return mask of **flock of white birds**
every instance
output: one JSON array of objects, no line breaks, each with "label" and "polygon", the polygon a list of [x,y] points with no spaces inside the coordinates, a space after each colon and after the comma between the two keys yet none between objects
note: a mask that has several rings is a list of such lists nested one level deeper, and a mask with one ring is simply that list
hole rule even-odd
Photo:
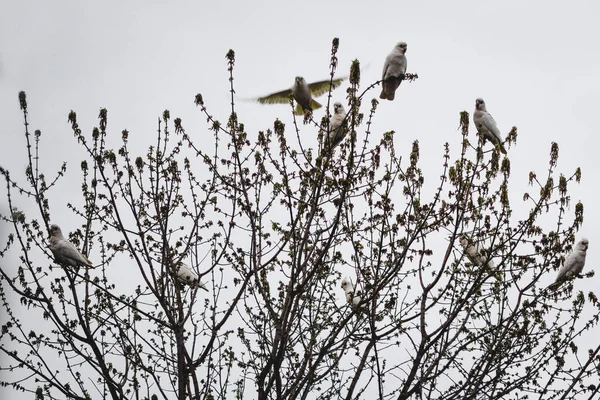
[{"label": "flock of white birds", "polygon": [[[289,103],[291,94],[297,104],[295,111],[299,116],[323,106],[313,99],[339,86],[345,78],[321,81],[307,84],[303,77],[296,77],[292,88],[278,92],[256,99],[260,104],[282,104]],[[405,77],[407,65],[406,53],[407,43],[399,42],[385,59],[381,81],[382,87],[380,99],[394,100],[396,91]],[[57,263],[65,267],[93,267],[93,263],[70,242],[65,239],[59,226],[54,224],[50,228],[49,247]],[[555,291],[566,281],[580,276],[585,264],[588,240],[583,238],[566,258],[554,283],[547,288]],[[506,155],[502,136],[493,117],[488,113],[483,99],[477,98],[473,118],[477,131]],[[333,114],[325,141],[325,149],[330,156],[335,147],[341,143],[347,132],[346,122],[347,118],[343,105],[335,101]],[[472,245],[466,237],[460,237],[459,242],[463,248],[467,257],[473,265],[494,268],[494,264],[484,248],[477,243]],[[197,272],[187,264],[179,262],[172,272],[182,284],[208,291],[205,284],[201,282]],[[356,291],[354,285],[349,277],[344,277],[341,282],[348,304],[354,308],[366,309],[360,292]]]},{"label": "flock of white birds", "polygon": [[[295,114],[300,115],[315,110],[323,106],[312,97],[318,97],[340,86],[345,78],[340,78],[329,80],[324,80],[307,84],[303,77],[297,76],[291,88],[276,92],[256,99],[260,104],[284,104],[289,103],[291,94],[296,102]],[[394,100],[396,91],[405,77],[407,66],[407,60],[406,56],[407,42],[398,42],[385,59],[381,79],[382,89],[380,99]],[[502,153],[506,154],[501,133],[494,119],[488,111],[484,100],[478,97],[475,103],[475,110],[473,114],[474,123],[478,132],[498,148]],[[347,131],[344,126],[347,119],[344,108],[340,102],[335,102],[334,107],[334,112],[327,136],[326,148],[330,155],[333,150],[344,138]]]}]

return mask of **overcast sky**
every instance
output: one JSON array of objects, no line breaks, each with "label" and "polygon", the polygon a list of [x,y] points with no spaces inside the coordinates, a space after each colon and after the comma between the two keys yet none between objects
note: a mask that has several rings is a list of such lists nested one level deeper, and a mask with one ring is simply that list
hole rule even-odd
[{"label": "overcast sky", "polygon": [[[173,117],[181,117],[189,135],[207,135],[205,119],[192,102],[196,93],[202,93],[210,112],[224,122],[229,114],[229,86],[225,55],[230,48],[236,51],[235,82],[238,98],[252,98],[291,87],[294,77],[301,74],[308,82],[327,78],[332,38],[340,38],[340,74],[346,74],[352,59],[358,58],[366,68],[362,75],[363,88],[380,78],[383,60],[397,41],[407,41],[408,72],[419,73],[419,81],[401,85],[394,102],[381,102],[373,131],[396,130],[396,148],[409,151],[411,141],[419,139],[426,178],[431,185],[437,184],[441,168],[443,144],[448,140],[456,158],[459,150],[458,113],[462,110],[473,111],[475,98],[482,96],[504,135],[513,125],[518,127],[518,144],[508,150],[512,165],[511,199],[517,209],[531,169],[541,176],[546,172],[551,140],[560,143],[559,171],[569,176],[578,166],[584,172],[580,186],[571,186],[572,206],[580,200],[585,204],[584,225],[577,237],[588,236],[590,248],[586,269],[598,268],[600,237],[592,231],[600,216],[593,203],[598,194],[599,169],[597,116],[600,105],[600,81],[598,52],[600,3],[596,1],[453,1],[425,2],[231,1],[160,2],[156,1],[6,1],[0,13],[0,155],[0,165],[23,177],[25,154],[22,119],[16,94],[23,89],[28,94],[31,128],[42,130],[42,167],[49,176],[66,160],[70,168],[56,195],[69,193],[69,201],[80,196],[79,163],[83,157],[66,120],[70,110],[77,111],[80,128],[88,135],[97,123],[98,109],[108,108],[109,128],[116,147],[121,129],[129,129],[132,150],[143,156],[156,130],[156,120],[168,108]],[[239,102],[238,115],[252,139],[258,130],[270,128],[275,117],[290,123],[289,106]],[[53,217],[70,215],[60,198],[53,198]],[[581,289],[597,287],[600,274],[579,284]],[[334,91],[334,101],[344,101],[344,89]],[[3,190],[0,206],[4,211],[7,202]],[[77,228],[75,222],[62,228],[65,232]],[[314,112],[319,121],[323,110]],[[377,88],[368,99],[380,94]],[[570,207],[569,223],[575,209]]]}]

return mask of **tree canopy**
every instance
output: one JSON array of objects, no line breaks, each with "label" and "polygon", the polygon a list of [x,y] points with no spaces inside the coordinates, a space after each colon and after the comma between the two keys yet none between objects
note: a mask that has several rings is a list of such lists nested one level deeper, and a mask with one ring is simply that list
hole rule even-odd
[{"label": "tree canopy", "polygon": [[[67,117],[81,151],[78,175],[65,164],[54,174],[39,167],[38,149],[46,145],[39,131],[31,133],[26,93],[18,94],[24,118],[26,169],[23,181],[2,167],[8,213],[3,215],[0,292],[4,314],[0,331],[1,384],[42,399],[243,399],[592,399],[600,397],[600,348],[580,348],[576,341],[598,324],[600,305],[595,294],[578,291],[579,279],[565,281],[555,292],[547,289],[576,241],[583,218],[583,204],[571,202],[568,187],[580,181],[582,171],[558,172],[558,143],[549,143],[548,171],[515,171],[521,177],[528,173],[531,191],[515,195],[511,190],[510,146],[517,142],[516,127],[506,136],[506,157],[470,126],[468,112],[459,112],[461,146],[455,150],[446,142],[440,156],[440,174],[426,179],[437,182],[435,191],[427,190],[419,158],[421,146],[434,144],[416,139],[408,150],[395,148],[395,131],[372,131],[372,123],[377,116],[378,99],[369,100],[380,81],[360,90],[360,62],[353,62],[346,87],[344,138],[335,149],[327,140],[333,108],[332,94],[338,42],[335,38],[331,53],[330,88],[321,120],[315,120],[316,111],[294,116],[295,101],[290,97],[291,124],[276,118],[269,129],[248,133],[237,111],[234,83],[235,52],[227,52],[232,110],[224,124],[213,114],[199,93],[194,100],[206,124],[206,132],[187,132],[181,119],[162,113],[154,143],[145,154],[132,154],[130,132],[122,130],[118,148],[109,148],[108,111],[102,108],[90,136],[81,130],[74,110]],[[64,235],[94,266],[61,266],[48,247],[51,223],[60,225]],[[67,179],[79,179],[82,193],[59,194],[55,183]],[[53,207],[66,200],[72,216],[67,220],[53,220]],[[419,77],[407,72],[405,86]],[[581,278],[593,277],[593,268],[586,268]],[[341,288],[345,276],[352,289]],[[22,212],[27,203],[36,212]]]}]

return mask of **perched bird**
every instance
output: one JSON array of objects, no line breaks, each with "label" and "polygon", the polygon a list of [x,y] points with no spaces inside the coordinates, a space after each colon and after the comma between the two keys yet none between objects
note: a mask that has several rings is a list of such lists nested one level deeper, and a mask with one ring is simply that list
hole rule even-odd
[{"label": "perched bird", "polygon": [[71,266],[75,267],[80,266],[93,266],[93,263],[84,255],[79,252],[74,245],[64,238],[61,230],[58,225],[52,224],[50,227],[49,247],[54,256],[56,262],[64,266]]},{"label": "perched bird", "polygon": [[361,302],[361,298],[359,295],[355,294],[355,290],[353,285],[351,281],[348,277],[344,277],[341,282],[341,286],[344,290],[346,298],[346,300],[353,308],[357,307],[360,302]]},{"label": "perched bird", "polygon": [[303,77],[297,76],[295,80],[293,87],[289,89],[278,92],[256,99],[260,104],[285,104],[289,102],[289,95],[292,93],[297,104],[295,112],[298,115],[303,115],[305,110],[313,110],[322,107],[321,104],[314,100],[313,97],[318,97],[328,91],[330,87],[334,89],[341,85],[345,78],[337,78],[332,81],[326,80],[310,83],[308,85]]},{"label": "perched bird", "polygon": [[199,280],[198,274],[188,265],[182,262],[179,262],[176,272],[178,280],[183,284],[186,284],[193,288],[197,287],[206,291],[208,291],[205,284]]},{"label": "perched bird", "polygon": [[[472,264],[478,266],[483,266],[488,257],[487,256],[487,251],[478,243],[473,245],[469,244],[469,240],[464,236],[459,239],[459,242],[464,249],[467,256]],[[488,268],[494,268],[494,264],[491,258],[487,264]]]},{"label": "perched bird", "polygon": [[326,138],[325,147],[330,155],[334,148],[341,143],[345,136],[345,126],[346,114],[344,108],[342,104],[337,101],[334,105],[334,114],[331,119],[329,126],[329,131]]},{"label": "perched bird", "polygon": [[560,287],[562,283],[568,280],[580,275],[584,267],[585,263],[586,255],[589,243],[588,239],[582,238],[577,244],[574,249],[565,259],[563,266],[559,271],[555,282],[548,287],[549,288],[554,291]]},{"label": "perched bird", "polygon": [[404,42],[398,42],[390,54],[386,57],[383,69],[382,78],[382,91],[380,95],[380,99],[387,99],[391,101],[395,99],[395,92],[400,85],[405,76],[407,65],[407,60],[405,55],[407,48],[407,44]]},{"label": "perched bird", "polygon": [[475,103],[476,107],[473,116],[473,120],[475,124],[477,131],[494,144],[499,146],[500,150],[503,154],[507,154],[503,144],[503,139],[501,134],[494,119],[487,111],[484,99],[478,98]]}]

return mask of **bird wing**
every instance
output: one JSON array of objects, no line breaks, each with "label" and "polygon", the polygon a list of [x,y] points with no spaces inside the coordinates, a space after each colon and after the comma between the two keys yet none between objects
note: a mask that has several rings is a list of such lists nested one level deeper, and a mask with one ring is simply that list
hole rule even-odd
[{"label": "bird wing", "polygon": [[344,137],[342,128],[338,129],[340,130],[332,131],[329,133],[325,143],[324,150],[326,152],[330,155],[332,154],[334,149],[343,141]]},{"label": "bird wing", "polygon": [[[341,85],[341,83],[347,78],[343,77],[332,80],[326,80],[315,82],[308,84],[311,93],[315,98],[329,91],[330,85],[333,90]],[[313,105],[313,109],[315,108]]]},{"label": "bird wing", "polygon": [[177,271],[177,276],[182,283],[186,283],[191,285],[199,280],[197,273],[188,265],[186,263],[180,262],[179,267]]},{"label": "bird wing", "polygon": [[344,131],[345,115],[338,115],[334,115],[330,124],[330,128],[329,132],[327,136],[328,140],[332,142],[331,146],[334,146],[342,140],[344,136]]},{"label": "bird wing", "polygon": [[566,258],[562,268],[560,269],[556,279],[555,282],[559,282],[565,280],[570,274],[572,269],[574,269],[576,262],[576,257],[575,252],[571,252]]},{"label": "bird wing", "polygon": [[576,248],[567,258],[565,265],[567,264],[567,259],[569,262],[570,268],[567,275],[568,277],[579,274],[582,272],[585,262],[585,253]]},{"label": "bird wing", "polygon": [[483,114],[480,120],[481,124],[491,133],[498,139],[499,143],[503,143],[503,139],[501,134],[494,119],[493,118],[489,113],[483,113]]},{"label": "bird wing", "polygon": [[474,265],[480,266],[481,264],[479,258],[479,254],[477,250],[474,245],[469,245],[465,250],[465,252],[470,262]]},{"label": "bird wing", "polygon": [[402,77],[406,73],[407,63],[406,56],[398,52],[392,52],[386,59],[384,70],[382,77],[384,79],[393,77],[398,78]]},{"label": "bird wing", "polygon": [[574,250],[565,259],[563,266],[559,271],[554,283],[547,287],[555,292],[561,285],[565,281],[569,279],[572,275],[580,273],[583,268],[584,262],[584,258]]},{"label": "bird wing", "polygon": [[72,265],[92,265],[92,263],[77,250],[73,244],[66,240],[61,240],[58,244],[58,250],[63,259]]},{"label": "bird wing", "polygon": [[382,73],[382,80],[385,80],[387,71],[389,67],[389,62],[390,56],[388,55],[385,60]]},{"label": "bird wing", "polygon": [[292,93],[292,89],[287,89],[282,91],[278,92],[262,97],[256,99],[257,102],[263,104],[284,104],[289,103],[289,97]]}]

